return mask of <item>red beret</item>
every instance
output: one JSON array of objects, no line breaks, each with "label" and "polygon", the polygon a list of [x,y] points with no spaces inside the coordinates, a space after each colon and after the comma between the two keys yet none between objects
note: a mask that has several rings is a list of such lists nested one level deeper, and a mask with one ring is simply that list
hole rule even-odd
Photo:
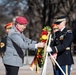
[{"label": "red beret", "polygon": [[27,24],[28,23],[27,19],[21,16],[20,16],[16,18],[16,22],[20,24]]},{"label": "red beret", "polygon": [[11,23],[7,23],[5,26],[5,29],[8,29],[12,27],[13,26],[13,22],[9,22]]}]

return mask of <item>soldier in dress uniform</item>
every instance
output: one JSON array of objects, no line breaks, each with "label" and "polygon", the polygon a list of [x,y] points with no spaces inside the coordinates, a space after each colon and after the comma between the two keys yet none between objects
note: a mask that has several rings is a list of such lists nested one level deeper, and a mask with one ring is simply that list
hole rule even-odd
[{"label": "soldier in dress uniform", "polygon": [[53,42],[57,39],[55,38],[59,36],[58,33],[59,35],[59,30],[57,25],[56,24],[52,24],[52,41],[51,45],[52,47],[55,43]]},{"label": "soldier in dress uniform", "polygon": [[[56,39],[58,36],[57,37],[59,29],[58,28],[57,24],[52,23],[54,24],[51,25],[52,29],[52,33],[51,42],[50,46],[54,46],[55,44]],[[54,72],[55,70],[55,66],[56,66],[54,61],[50,55],[50,57],[53,67]],[[57,52],[51,55],[54,57],[55,60],[57,57]]]},{"label": "soldier in dress uniform", "polygon": [[6,34],[6,36],[1,38],[0,47],[0,52],[2,58],[6,49],[6,44],[7,34],[8,34],[10,30],[13,25],[13,22],[10,22],[8,23],[4,26]]},{"label": "soldier in dress uniform", "polygon": [[[49,46],[54,46],[55,44],[56,37],[58,37],[57,34],[58,36],[58,32],[59,30],[56,24],[52,24],[52,34],[51,45]],[[56,60],[57,53],[54,53],[53,56]]]},{"label": "soldier in dress uniform", "polygon": [[[56,39],[54,45],[55,46],[51,46],[49,47],[48,45],[47,50],[47,52],[51,52],[52,54],[57,53],[57,57],[56,60],[59,64],[61,68],[62,68],[66,75],[70,75],[70,73],[71,65],[74,64],[73,58],[71,52],[71,46],[73,38],[72,31],[67,29],[66,26],[66,17],[64,16],[62,16],[58,18],[57,19],[55,23],[55,25],[56,23],[59,29],[59,34],[58,35],[60,36],[56,37]],[[58,67],[56,65],[56,68],[54,72],[54,75],[64,75]]]}]

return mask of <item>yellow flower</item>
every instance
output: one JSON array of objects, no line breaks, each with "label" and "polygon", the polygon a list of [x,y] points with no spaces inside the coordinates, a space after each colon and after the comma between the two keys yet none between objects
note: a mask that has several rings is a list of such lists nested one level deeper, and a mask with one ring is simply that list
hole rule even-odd
[{"label": "yellow flower", "polygon": [[47,40],[47,35],[43,35],[42,38],[43,40]]},{"label": "yellow flower", "polygon": [[38,49],[38,54],[41,50],[42,49]]}]

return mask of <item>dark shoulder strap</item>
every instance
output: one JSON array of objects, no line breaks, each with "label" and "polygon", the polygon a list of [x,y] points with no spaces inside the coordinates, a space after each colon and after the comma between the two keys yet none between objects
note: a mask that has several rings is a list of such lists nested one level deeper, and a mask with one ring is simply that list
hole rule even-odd
[{"label": "dark shoulder strap", "polygon": [[20,58],[23,60],[24,56],[24,54],[21,48],[11,39],[14,47],[16,50]]}]

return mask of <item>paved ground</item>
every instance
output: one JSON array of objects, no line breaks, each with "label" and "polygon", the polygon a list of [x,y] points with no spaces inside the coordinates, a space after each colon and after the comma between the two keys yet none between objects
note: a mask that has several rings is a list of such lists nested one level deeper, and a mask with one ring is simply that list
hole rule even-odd
[{"label": "paved ground", "polygon": [[[24,66],[20,68],[19,73],[19,75],[41,75],[41,71],[38,73],[37,74],[34,68],[34,71],[32,71],[30,70],[30,66],[29,66],[33,59],[32,55],[31,57],[30,55],[27,60],[26,56],[25,59]],[[47,70],[47,74],[45,75],[53,75],[52,65],[50,59],[48,57]],[[72,65],[71,75],[76,75],[76,56],[72,57],[74,58],[74,63],[75,61],[74,65]],[[4,67],[2,63],[2,59],[0,57],[0,75],[5,75],[5,71]],[[67,60],[67,62],[68,62],[68,61]],[[41,70],[41,69],[40,68],[40,70]]]}]

